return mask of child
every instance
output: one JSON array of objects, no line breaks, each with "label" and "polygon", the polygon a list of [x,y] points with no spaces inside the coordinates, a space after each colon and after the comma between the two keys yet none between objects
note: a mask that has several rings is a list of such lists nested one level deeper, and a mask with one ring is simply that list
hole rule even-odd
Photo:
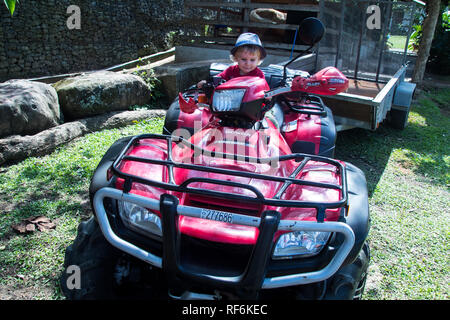
[{"label": "child", "polygon": [[[266,56],[266,52],[258,36],[252,33],[243,33],[238,38],[235,45],[231,50],[231,54],[230,58],[238,64],[229,67],[217,75],[217,76],[227,81],[233,78],[244,76],[253,76],[265,78],[264,74],[258,67]],[[202,80],[197,85],[200,89],[206,82],[206,80]]]}]

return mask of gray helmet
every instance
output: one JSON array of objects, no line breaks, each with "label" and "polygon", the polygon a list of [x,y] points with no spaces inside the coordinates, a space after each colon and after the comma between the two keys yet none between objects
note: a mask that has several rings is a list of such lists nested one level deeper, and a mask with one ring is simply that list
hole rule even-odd
[{"label": "gray helmet", "polygon": [[264,59],[266,56],[266,52],[262,45],[261,41],[257,35],[253,33],[242,33],[238,38],[236,42],[234,47],[231,50],[231,54],[235,54],[236,50],[240,47],[244,45],[252,45],[257,46],[260,50],[261,55],[261,59]]}]

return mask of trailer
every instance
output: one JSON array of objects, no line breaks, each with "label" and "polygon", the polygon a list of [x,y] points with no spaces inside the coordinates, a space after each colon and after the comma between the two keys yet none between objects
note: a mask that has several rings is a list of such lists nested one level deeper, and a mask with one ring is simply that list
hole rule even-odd
[{"label": "trailer", "polygon": [[[406,126],[413,96],[417,85],[410,82],[408,78],[412,73],[416,56],[408,47],[413,25],[418,23],[418,18],[425,3],[418,1],[401,2],[385,1],[341,0],[340,2],[328,1],[319,1],[319,16],[327,26],[336,26],[319,45],[317,55],[318,59],[322,58],[326,63],[334,60],[334,65],[344,72],[349,79],[349,89],[345,92],[332,97],[322,97],[333,111],[338,131],[356,127],[372,130],[376,130],[382,122],[387,119],[390,125],[398,129],[402,129]],[[402,36],[404,40],[404,48],[391,48],[391,38],[398,38]],[[378,25],[375,18],[379,18]]]},{"label": "trailer", "polygon": [[360,128],[372,130],[376,130],[383,121],[388,118],[389,124],[395,128],[400,129],[404,129],[407,123],[409,111],[416,86],[414,83],[405,81],[405,77],[407,65],[403,65],[387,83],[376,82],[367,80],[349,79],[349,88],[346,93],[341,93],[335,96],[321,96],[325,103],[332,109],[338,131],[354,128]]},{"label": "trailer", "polygon": [[[416,0],[405,2],[385,0],[372,1],[366,0],[238,0],[216,1],[191,1],[185,0],[186,9],[191,11],[187,16],[200,16],[201,18],[187,19],[185,23],[201,25],[205,33],[192,36],[184,36],[185,45],[176,49],[176,62],[199,61],[206,58],[226,59],[239,33],[248,31],[258,33],[268,53],[261,68],[272,69],[274,65],[283,65],[297,52],[307,47],[298,39],[298,24],[306,17],[318,17],[326,27],[326,35],[312,53],[289,67],[313,73],[324,67],[332,65],[340,69],[349,78],[349,88],[347,92],[321,98],[333,112],[338,131],[354,128],[376,130],[383,121],[387,120],[394,128],[403,129],[406,125],[416,85],[409,80],[417,55],[409,50],[408,45],[414,24],[418,23],[419,15],[425,3]],[[401,39],[405,45],[400,48],[392,45],[393,39]],[[262,20],[254,20],[257,15]]]}]

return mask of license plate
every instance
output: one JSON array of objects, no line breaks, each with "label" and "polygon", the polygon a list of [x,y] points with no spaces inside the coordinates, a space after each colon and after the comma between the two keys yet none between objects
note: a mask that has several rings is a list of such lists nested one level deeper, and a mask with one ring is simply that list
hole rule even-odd
[{"label": "license plate", "polygon": [[201,218],[210,220],[219,221],[230,223],[233,223],[233,214],[215,210],[207,209],[202,209],[201,214]]}]

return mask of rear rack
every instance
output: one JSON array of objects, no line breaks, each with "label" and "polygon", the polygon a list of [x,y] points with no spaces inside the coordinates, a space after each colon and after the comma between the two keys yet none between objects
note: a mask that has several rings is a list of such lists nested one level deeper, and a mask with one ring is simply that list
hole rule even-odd
[{"label": "rear rack", "polygon": [[[315,208],[317,212],[316,218],[318,222],[324,222],[326,209],[339,208],[346,206],[348,198],[345,166],[336,160],[324,157],[299,153],[269,158],[257,158],[232,154],[207,151],[191,143],[182,137],[157,134],[144,134],[133,137],[111,166],[111,172],[125,181],[123,191],[127,194],[131,189],[132,182],[136,182],[171,191],[215,197],[237,201],[243,201],[271,206],[282,207]],[[239,161],[258,163],[271,163],[271,161],[285,161],[293,159],[300,162],[299,164],[288,177],[282,177],[228,169],[203,166],[194,164],[175,162],[172,158],[172,146],[174,142],[183,144],[199,154],[206,154],[214,157],[232,159]],[[190,178],[179,185],[175,184],[173,171],[174,167],[192,170],[271,181],[283,183],[281,187],[275,196],[267,199],[256,187],[236,182],[207,178]],[[321,188],[340,190],[340,200],[333,202],[317,202],[294,200],[284,200],[280,198],[291,184],[310,186]],[[316,182],[295,178],[309,161],[319,161],[336,166],[342,185]],[[122,161],[132,161],[167,166],[169,182],[157,181],[129,174],[121,171],[119,167]],[[151,159],[127,155],[128,150],[134,145],[145,139],[156,139],[165,140],[167,144],[167,160]],[[238,194],[231,194],[219,191],[195,188],[188,186],[195,182],[201,182],[220,185],[233,186],[249,190],[254,193],[256,197]]]},{"label": "rear rack", "polygon": [[308,115],[326,116],[325,104],[323,103],[322,99],[318,96],[305,93],[302,97],[300,103],[288,102],[290,105],[289,107],[296,112]]}]

